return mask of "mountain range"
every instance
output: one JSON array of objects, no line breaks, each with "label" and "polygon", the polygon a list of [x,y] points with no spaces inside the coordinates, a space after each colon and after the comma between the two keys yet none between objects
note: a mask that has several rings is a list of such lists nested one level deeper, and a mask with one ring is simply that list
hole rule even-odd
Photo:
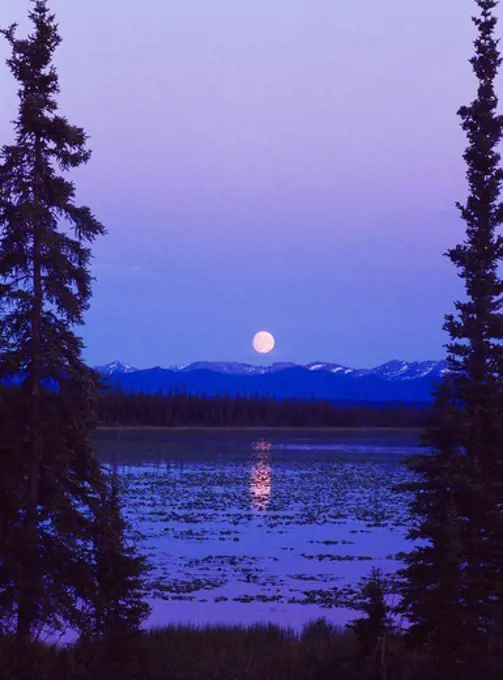
[{"label": "mountain range", "polygon": [[315,362],[304,365],[286,362],[267,365],[257,365],[234,362],[198,362],[178,367],[138,369],[118,360],[97,368],[109,386],[126,392],[165,393],[179,391],[210,396],[223,395],[256,395],[262,397],[311,399],[311,398],[335,401],[380,402],[426,402],[431,400],[432,387],[441,380],[447,369],[445,361],[418,361],[410,362],[394,360],[370,369],[357,369],[335,363]]}]

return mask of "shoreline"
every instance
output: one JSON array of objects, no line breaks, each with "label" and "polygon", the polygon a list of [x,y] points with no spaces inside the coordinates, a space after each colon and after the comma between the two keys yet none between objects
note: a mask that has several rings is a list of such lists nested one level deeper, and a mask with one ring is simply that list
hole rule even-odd
[{"label": "shoreline", "polygon": [[227,427],[223,426],[214,427],[208,426],[181,426],[177,427],[161,426],[101,426],[95,429],[94,432],[109,432],[124,431],[143,432],[155,431],[170,432],[188,432],[192,431],[197,432],[269,432],[358,432],[422,432],[424,428],[412,426],[411,427],[387,426],[351,426],[329,427],[285,427],[263,426],[231,426]]}]

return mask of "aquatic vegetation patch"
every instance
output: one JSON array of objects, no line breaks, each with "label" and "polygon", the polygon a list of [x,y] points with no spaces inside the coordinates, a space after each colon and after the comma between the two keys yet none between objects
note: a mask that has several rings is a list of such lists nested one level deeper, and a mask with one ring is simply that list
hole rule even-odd
[{"label": "aquatic vegetation patch", "polygon": [[184,595],[203,590],[210,590],[218,588],[222,586],[224,581],[208,578],[204,579],[198,578],[184,581],[180,580],[175,580],[169,581],[162,579],[157,579],[151,582],[152,591],[156,596],[163,597],[167,595]]},{"label": "aquatic vegetation patch", "polygon": [[346,555],[324,554],[319,554],[315,555],[303,553],[302,552],[301,557],[309,560],[328,561],[349,562],[356,561],[369,561],[375,559],[371,556],[362,556]]}]

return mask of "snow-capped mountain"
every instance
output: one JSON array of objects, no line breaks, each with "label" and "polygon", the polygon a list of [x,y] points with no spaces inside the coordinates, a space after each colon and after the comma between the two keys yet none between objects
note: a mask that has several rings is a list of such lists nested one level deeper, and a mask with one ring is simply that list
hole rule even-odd
[{"label": "snow-capped mountain", "polygon": [[423,378],[429,376],[438,376],[443,375],[446,371],[446,361],[423,361],[409,362],[393,360],[370,370],[373,374],[379,375],[389,380],[409,380]]},{"label": "snow-capped mountain", "polygon": [[208,370],[221,373],[239,375],[261,375],[276,372],[298,366],[294,363],[284,362],[277,362],[270,365],[257,365],[235,362],[196,362],[191,364],[179,367],[175,369],[185,373],[196,370]]},{"label": "snow-capped mountain", "polygon": [[111,376],[119,374],[125,374],[132,373],[139,370],[123,362],[117,360],[107,364],[103,366],[96,367],[96,370],[104,376]]},{"label": "snow-capped mountain", "polygon": [[[357,369],[336,363],[324,362],[314,362],[304,365],[288,362],[278,362],[268,365],[259,365],[237,362],[218,362],[202,361],[167,369],[163,369],[157,366],[147,370],[153,371],[166,370],[183,373],[202,370],[231,375],[260,375],[276,373],[293,368],[303,368],[313,372],[325,372],[337,375],[350,375],[356,378],[371,375],[378,376],[387,380],[410,380],[423,378],[428,376],[435,377],[443,375],[446,370],[446,361],[419,361],[409,362],[397,360],[393,360],[370,369]],[[96,369],[104,375],[125,374],[140,370],[120,361],[114,361]]]},{"label": "snow-capped mountain", "polygon": [[220,373],[242,375],[262,373],[261,372],[262,367],[244,363],[232,362],[207,362],[201,361],[178,367],[174,369],[184,373],[190,372],[196,370],[208,370]]},{"label": "snow-capped mountain", "polygon": [[344,366],[339,364],[320,362],[313,362],[304,366],[311,371],[326,371],[335,374],[342,374],[347,375],[355,373],[355,369]]},{"label": "snow-capped mountain", "polygon": [[98,369],[113,387],[130,392],[161,393],[184,392],[210,395],[258,395],[278,398],[321,399],[343,401],[393,401],[422,402],[429,401],[434,383],[441,380],[446,371],[446,363],[442,361],[407,362],[395,360],[371,369],[356,369],[331,362],[314,362],[304,365],[282,362],[269,365],[257,365],[235,362],[200,362],[169,369],[158,367],[142,370],[138,370],[122,362],[116,361]]}]

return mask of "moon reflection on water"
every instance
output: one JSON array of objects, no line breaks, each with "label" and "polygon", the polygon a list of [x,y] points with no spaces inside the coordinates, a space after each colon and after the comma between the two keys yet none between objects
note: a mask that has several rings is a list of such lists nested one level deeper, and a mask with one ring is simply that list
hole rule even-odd
[{"label": "moon reflection on water", "polygon": [[269,504],[272,486],[272,479],[270,463],[270,452],[272,447],[271,443],[262,439],[254,442],[252,447],[256,457],[251,469],[250,486],[251,503],[253,508],[258,511],[265,511]]}]

